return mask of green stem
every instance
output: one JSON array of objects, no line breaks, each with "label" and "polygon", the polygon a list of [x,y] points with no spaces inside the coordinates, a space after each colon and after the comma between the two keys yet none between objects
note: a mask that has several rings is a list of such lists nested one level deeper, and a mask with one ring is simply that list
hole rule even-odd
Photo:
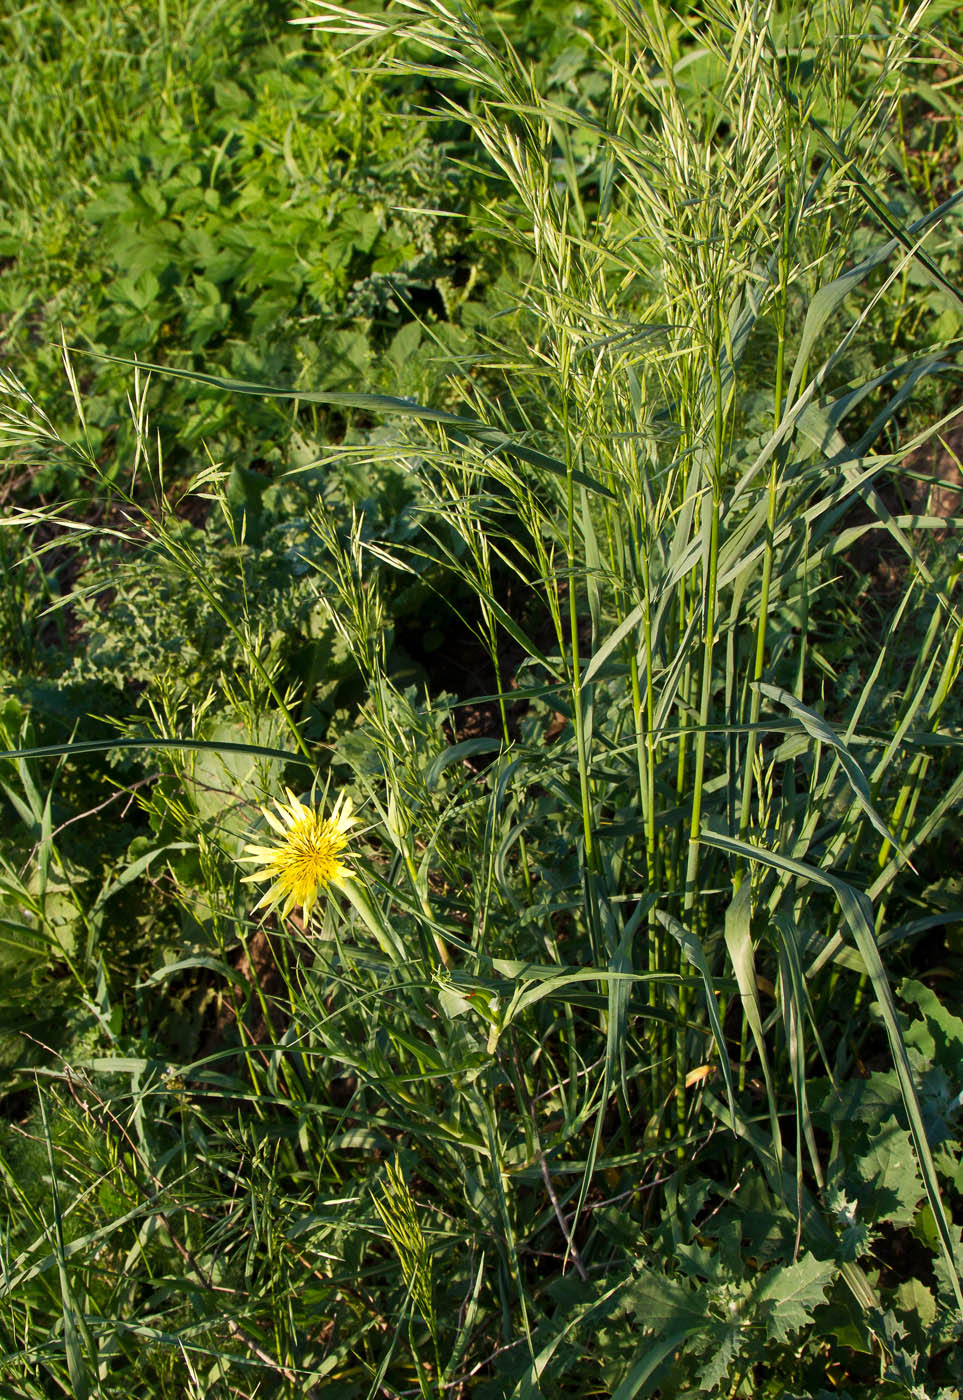
[{"label": "green stem", "polygon": [[571,651],[571,673],[572,717],[576,741],[586,880],[586,913],[589,924],[594,956],[602,956],[595,899],[591,885],[590,872],[597,873],[591,805],[588,757],[582,707],[582,687],[578,625],[578,598],[576,586],[576,557],[574,464],[569,413],[569,346],[564,338],[561,344],[560,364],[563,398],[563,426],[565,450],[567,519],[566,554],[567,558],[569,642]]},{"label": "green stem", "polygon": [[703,655],[698,724],[695,742],[689,842],[683,908],[688,916],[695,903],[700,848],[699,841],[701,823],[708,727],[710,719],[716,604],[721,493],[717,475],[712,488],[709,551],[705,572]]},{"label": "green stem", "polygon": [[[772,458],[769,475],[765,553],[763,559],[760,599],[752,679],[755,684],[751,688],[749,722],[740,809],[739,838],[746,841],[748,831],[756,744],[756,730],[761,710],[761,694],[757,684],[763,676],[774,550],[774,532],[779,468],[784,458],[784,446]],[[784,220],[782,242],[778,258],[779,286],[775,306],[777,337],[773,414],[773,430],[777,431],[782,418],[784,389],[787,293],[789,276],[788,248],[790,236],[790,217],[788,188],[784,188],[783,201]],[[734,870],[733,884],[735,892],[740,888],[744,874],[744,863],[740,858]]]},{"label": "green stem", "polygon": [[[688,848],[683,905],[683,922],[692,925],[696,899],[700,851],[700,838],[708,729],[710,718],[718,579],[718,564],[722,469],[725,446],[725,415],[719,347],[721,335],[719,312],[715,311],[712,370],[714,391],[714,459],[712,465],[708,556],[703,567],[703,610],[704,624],[700,697],[694,755],[694,767]],[[684,983],[679,984],[676,1047],[676,1077],[677,1127],[681,1138],[685,1136],[685,1064],[688,999]]]}]

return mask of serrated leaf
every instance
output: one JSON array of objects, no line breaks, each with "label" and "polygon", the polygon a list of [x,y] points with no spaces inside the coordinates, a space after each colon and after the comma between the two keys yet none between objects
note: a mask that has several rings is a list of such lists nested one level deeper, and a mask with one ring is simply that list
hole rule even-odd
[{"label": "serrated leaf", "polygon": [[833,1122],[840,1125],[855,1122],[879,1123],[895,1116],[901,1108],[901,1098],[899,1085],[896,1075],[891,1071],[873,1072],[867,1078],[853,1078],[836,1089],[830,1089],[822,1101],[821,1110]]},{"label": "serrated leaf", "polygon": [[746,1331],[737,1323],[717,1324],[710,1328],[704,1340],[711,1352],[708,1360],[699,1371],[698,1388],[705,1393],[718,1393],[715,1387],[734,1374],[734,1364],[748,1338]]},{"label": "serrated leaf", "polygon": [[704,1290],[684,1288],[652,1270],[645,1269],[625,1288],[619,1314],[634,1319],[638,1325],[657,1335],[662,1335],[671,1330],[704,1327],[707,1311],[707,1299]]},{"label": "serrated leaf", "polygon": [[[899,987],[900,998],[918,1007],[924,1021],[916,1021],[908,1028],[906,1037],[909,1044],[918,1044],[932,1054],[936,1061],[948,1069],[957,1070],[963,1061],[963,1021],[944,1006],[932,990],[916,980],[908,979]],[[922,1026],[928,1034],[923,1040],[921,1033]]]},{"label": "serrated leaf", "polygon": [[896,1291],[894,1310],[901,1323],[905,1326],[915,1345],[921,1347],[926,1344],[926,1329],[935,1321],[937,1313],[937,1304],[932,1292],[919,1278],[911,1278],[900,1283]]},{"label": "serrated leaf", "polygon": [[[954,1277],[948,1262],[942,1253],[935,1253],[933,1260],[933,1269],[944,1297],[948,1299],[954,1296]],[[963,1229],[955,1224],[950,1226],[953,1256],[957,1275],[963,1273]]]},{"label": "serrated leaf", "polygon": [[859,1190],[861,1214],[868,1219],[879,1222],[887,1221],[899,1226],[912,1223],[923,1193],[909,1134],[896,1123],[891,1121],[880,1125],[868,1138],[868,1148],[859,1159],[858,1168],[864,1188]]},{"label": "serrated leaf", "polygon": [[819,1261],[811,1254],[803,1254],[796,1263],[783,1267],[774,1267],[765,1274],[754,1292],[755,1302],[771,1304],[766,1324],[769,1337],[783,1341],[811,1321],[814,1308],[825,1302],[824,1292],[836,1276],[836,1265],[831,1261]]}]

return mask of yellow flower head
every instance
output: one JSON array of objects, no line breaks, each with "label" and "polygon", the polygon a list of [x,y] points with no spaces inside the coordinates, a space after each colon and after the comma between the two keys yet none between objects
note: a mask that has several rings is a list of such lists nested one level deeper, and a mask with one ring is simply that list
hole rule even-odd
[{"label": "yellow flower head", "polygon": [[318,810],[306,807],[286,788],[287,804],[274,800],[280,819],[266,807],[260,810],[281,841],[275,846],[248,845],[242,860],[256,864],[262,868],[242,878],[247,882],[271,879],[273,884],[254,908],[275,907],[283,902],[282,919],[300,905],[305,925],[320,893],[330,886],[340,887],[351,871],[341,860],[349,829],[358,819],[352,815],[352,800],[342,792],[328,818],[323,818]]}]

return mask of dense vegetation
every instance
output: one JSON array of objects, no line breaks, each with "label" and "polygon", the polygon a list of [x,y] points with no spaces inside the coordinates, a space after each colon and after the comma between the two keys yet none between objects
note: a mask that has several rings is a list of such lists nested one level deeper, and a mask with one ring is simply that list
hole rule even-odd
[{"label": "dense vegetation", "polygon": [[[963,934],[959,508],[963,21],[956,3],[538,2],[289,4],[281,0],[57,0],[0,10],[0,571],[0,1396],[39,1397],[742,1396],[958,1397],[963,1386]],[[244,847],[283,840],[264,811],[287,790],[323,815],[353,802],[345,884],[326,889],[310,917],[260,907]]]}]

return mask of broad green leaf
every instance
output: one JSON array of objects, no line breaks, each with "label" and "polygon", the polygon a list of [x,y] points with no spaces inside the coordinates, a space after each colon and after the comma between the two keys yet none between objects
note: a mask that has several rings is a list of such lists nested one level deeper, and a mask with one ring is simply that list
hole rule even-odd
[{"label": "broad green leaf", "polygon": [[894,1121],[881,1122],[869,1135],[866,1151],[861,1153],[855,1167],[864,1186],[858,1192],[861,1214],[869,1220],[901,1226],[913,1223],[923,1192],[909,1134]]},{"label": "broad green leaf", "polygon": [[774,1339],[785,1342],[792,1334],[811,1322],[814,1309],[825,1302],[825,1291],[833,1281],[837,1273],[837,1267],[832,1260],[819,1260],[811,1253],[804,1253],[795,1263],[787,1265],[775,1265],[764,1274],[760,1283],[753,1291],[753,1300],[770,1306],[766,1319],[767,1334]]},{"label": "broad green leaf", "polygon": [[625,1286],[620,1302],[620,1314],[637,1327],[643,1328],[658,1337],[680,1330],[686,1333],[704,1325],[707,1311],[707,1297],[704,1289],[688,1287],[644,1264],[631,1282]]}]

